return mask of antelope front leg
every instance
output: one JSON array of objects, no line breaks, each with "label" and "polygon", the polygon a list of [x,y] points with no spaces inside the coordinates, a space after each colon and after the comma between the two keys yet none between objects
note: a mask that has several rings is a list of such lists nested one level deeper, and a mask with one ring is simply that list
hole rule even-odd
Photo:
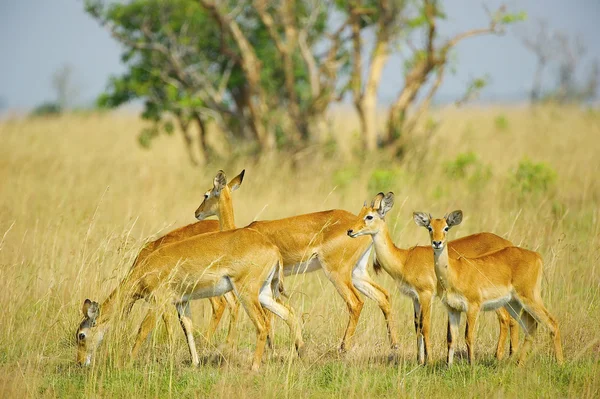
[{"label": "antelope front leg", "polygon": [[421,317],[421,305],[419,300],[413,297],[414,320],[414,324],[417,341],[417,360],[419,364],[423,365],[425,361],[424,343],[422,334]]},{"label": "antelope front leg", "polygon": [[361,313],[364,302],[358,295],[358,293],[349,276],[340,275],[339,273],[327,273],[327,276],[334,285],[342,298],[343,298],[347,305],[349,313],[349,319],[347,327],[339,349],[341,352],[345,352],[354,333]]},{"label": "antelope front leg", "polygon": [[396,324],[391,309],[389,292],[373,281],[367,273],[358,273],[356,269],[354,272],[352,281],[355,287],[363,294],[377,303],[383,313],[387,328],[388,336],[390,343],[391,350],[397,350],[399,345],[398,342],[398,335],[396,329]]},{"label": "antelope front leg", "polygon": [[478,305],[469,304],[467,312],[467,316],[466,339],[467,350],[468,354],[468,358],[470,365],[474,365],[474,347],[475,339],[477,328],[477,323],[480,310],[480,306]]},{"label": "antelope front leg", "polygon": [[447,360],[448,366],[452,366],[453,362],[456,345],[458,339],[460,319],[461,315],[460,311],[448,308],[448,324],[447,337],[448,349]]},{"label": "antelope front leg", "polygon": [[421,332],[423,339],[423,364],[426,364],[428,360],[428,353],[431,348],[430,343],[430,331],[431,317],[432,295],[421,295],[421,315],[420,322]]},{"label": "antelope front leg", "polygon": [[189,349],[193,365],[198,367],[199,363],[199,359],[196,348],[195,341],[193,335],[193,325],[192,323],[190,306],[188,301],[182,302],[176,304],[177,311],[179,316],[180,323],[185,334]]}]

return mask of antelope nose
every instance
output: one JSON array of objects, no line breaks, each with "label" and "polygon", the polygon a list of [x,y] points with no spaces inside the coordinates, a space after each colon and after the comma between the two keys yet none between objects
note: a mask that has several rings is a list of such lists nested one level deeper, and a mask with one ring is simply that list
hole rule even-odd
[{"label": "antelope nose", "polygon": [[350,237],[352,235],[353,231],[354,230],[350,229],[348,231],[347,229],[347,233]]},{"label": "antelope nose", "polygon": [[441,248],[442,244],[442,241],[432,241],[433,246],[436,248]]}]

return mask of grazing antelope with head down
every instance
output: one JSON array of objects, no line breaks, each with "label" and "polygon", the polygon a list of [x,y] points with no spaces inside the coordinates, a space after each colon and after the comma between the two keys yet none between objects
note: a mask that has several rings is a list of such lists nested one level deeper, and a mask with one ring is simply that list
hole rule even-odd
[{"label": "grazing antelope with head down", "polygon": [[143,298],[152,305],[139,329],[136,344],[143,342],[154,327],[157,317],[165,312],[164,304],[169,303],[175,304],[187,341],[193,365],[199,364],[193,335],[189,300],[222,295],[230,291],[235,292],[256,328],[257,334],[257,343],[252,366],[253,371],[258,369],[262,358],[269,328],[269,321],[264,312],[263,307],[285,320],[293,336],[296,348],[300,352],[304,345],[299,326],[292,309],[276,300],[280,292],[283,276],[281,255],[278,249],[261,234],[252,229],[244,228],[228,231],[203,234],[163,246],[148,255],[143,263],[138,263],[102,304],[86,300],[83,307],[84,319],[77,331],[78,348],[77,359],[80,364],[89,364],[94,352],[101,342],[106,331],[114,321],[114,316],[122,311],[127,315],[135,301]]},{"label": "grazing antelope with head down", "polygon": [[463,215],[459,209],[440,219],[434,219],[428,214],[421,212],[414,212],[414,220],[417,225],[425,227],[429,232],[433,250],[436,277],[439,285],[443,291],[440,297],[448,309],[449,323],[448,365],[452,365],[461,312],[467,312],[468,329],[466,335],[469,362],[473,365],[474,355],[474,341],[478,317],[480,310],[489,310],[504,307],[513,317],[519,321],[525,333],[525,340],[520,353],[519,364],[523,365],[537,327],[538,321],[546,325],[549,329],[553,338],[556,359],[559,364],[563,362],[563,356],[558,323],[545,307],[541,297],[541,284],[543,269],[542,257],[536,252],[517,247],[509,247],[475,258],[461,257],[453,258],[448,255],[447,234],[450,228],[461,223]]},{"label": "grazing antelope with head down", "polygon": [[[417,336],[417,358],[419,363],[423,364],[427,362],[428,354],[430,348],[430,331],[432,298],[436,295],[437,283],[434,268],[434,260],[429,246],[416,246],[405,250],[395,246],[392,240],[384,217],[394,204],[394,194],[390,192],[387,194],[379,193],[372,201],[370,206],[364,205],[354,226],[347,232],[350,237],[357,237],[365,235],[371,235],[373,241],[376,257],[379,264],[391,277],[395,279],[401,292],[413,299],[414,313],[414,323]],[[479,233],[449,242],[450,253],[453,258],[460,255],[476,256],[491,251],[512,246],[511,242],[491,233]],[[506,338],[510,328],[510,352],[517,349],[518,341],[518,330],[506,310],[502,309],[497,311],[500,324],[500,334],[497,345],[496,358],[503,359]]]},{"label": "grazing antelope with head down", "polygon": [[[385,318],[392,350],[397,350],[398,342],[395,324],[391,312],[390,298],[388,292],[372,280],[367,271],[368,260],[372,244],[368,236],[355,239],[348,238],[346,231],[358,220],[355,214],[342,210],[331,210],[289,217],[284,219],[267,221],[255,221],[246,227],[260,232],[279,248],[282,255],[285,275],[307,273],[322,269],[347,304],[350,316],[346,330],[340,346],[340,351],[346,350],[355,331],[363,305],[359,292],[377,302]],[[234,213],[225,210],[231,207],[231,201],[222,201],[218,195],[207,192],[202,203],[196,212],[196,217],[200,220],[213,214],[220,218]],[[210,212],[205,211],[210,208]]]}]

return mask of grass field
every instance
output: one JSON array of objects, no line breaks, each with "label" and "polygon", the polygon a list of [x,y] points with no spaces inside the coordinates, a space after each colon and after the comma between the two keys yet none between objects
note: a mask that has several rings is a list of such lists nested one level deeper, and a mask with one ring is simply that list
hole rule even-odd
[{"label": "grass field", "polygon": [[[241,157],[195,169],[189,165],[179,138],[160,138],[151,151],[141,150],[134,140],[143,122],[123,114],[69,115],[55,119],[7,120],[0,123],[0,397],[261,397],[600,397],[600,202],[600,114],[592,111],[549,107],[539,109],[491,108],[438,111],[441,125],[434,137],[417,137],[421,150],[409,152],[401,163],[392,163],[379,154],[364,158],[352,155],[351,144],[355,138],[351,122],[339,123],[335,135],[341,144],[325,153],[306,152],[297,156],[293,165],[288,156],[275,156],[258,160]],[[248,371],[256,334],[245,314],[239,319],[238,350],[218,361],[221,346],[208,347],[202,339],[210,316],[207,300],[192,304],[198,348],[206,364],[192,369],[185,342],[176,325],[176,344],[171,348],[161,324],[135,364],[128,364],[128,353],[145,309],[143,303],[135,306],[130,320],[108,334],[91,369],[76,367],[74,336],[85,297],[102,301],[124,275],[145,241],[193,220],[193,213],[220,167],[231,177],[246,167],[245,183],[234,194],[236,222],[240,227],[256,219],[271,219],[335,207],[355,212],[379,191],[395,191],[397,203],[386,219],[399,247],[429,243],[427,233],[412,222],[413,209],[439,215],[460,207],[466,218],[451,234],[457,237],[481,231],[495,232],[521,246],[539,251],[545,260],[544,301],[560,322],[566,361],[562,368],[554,362],[548,331],[540,327],[527,366],[519,369],[511,360],[498,363],[493,358],[498,329],[494,313],[483,314],[478,332],[475,367],[460,361],[450,370],[445,365],[445,312],[438,300],[434,306],[432,366],[417,367],[411,301],[400,294],[387,274],[375,278],[391,292],[401,340],[400,358],[394,363],[387,362],[387,342],[384,320],[375,303],[366,301],[351,351],[341,356],[336,352],[347,321],[346,307],[322,272],[286,278],[285,285],[297,314],[301,314],[308,355],[301,361],[289,356],[291,343],[285,325],[277,320],[275,351],[267,352],[259,374]],[[224,342],[227,315],[216,341]]]}]

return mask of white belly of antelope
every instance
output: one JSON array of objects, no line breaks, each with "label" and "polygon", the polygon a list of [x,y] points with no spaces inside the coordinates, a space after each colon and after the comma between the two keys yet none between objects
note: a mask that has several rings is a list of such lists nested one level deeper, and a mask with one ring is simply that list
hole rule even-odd
[{"label": "white belly of antelope", "polygon": [[481,309],[485,311],[494,310],[504,306],[512,299],[512,295],[510,293],[506,295],[501,297],[488,300],[483,302],[482,307]]},{"label": "white belly of antelope", "polygon": [[460,311],[466,311],[468,307],[467,305],[467,301],[465,297],[457,293],[452,293],[448,292],[442,297],[442,301],[448,306],[453,309]]},{"label": "white belly of antelope", "polygon": [[207,287],[196,287],[193,292],[187,294],[182,297],[183,301],[187,301],[196,299],[212,297],[216,296],[220,296],[234,289],[228,276],[222,276],[214,285]]},{"label": "white belly of antelope", "polygon": [[409,297],[413,299],[418,299],[418,295],[415,289],[410,285],[402,281],[399,281],[397,285],[400,292]]}]

